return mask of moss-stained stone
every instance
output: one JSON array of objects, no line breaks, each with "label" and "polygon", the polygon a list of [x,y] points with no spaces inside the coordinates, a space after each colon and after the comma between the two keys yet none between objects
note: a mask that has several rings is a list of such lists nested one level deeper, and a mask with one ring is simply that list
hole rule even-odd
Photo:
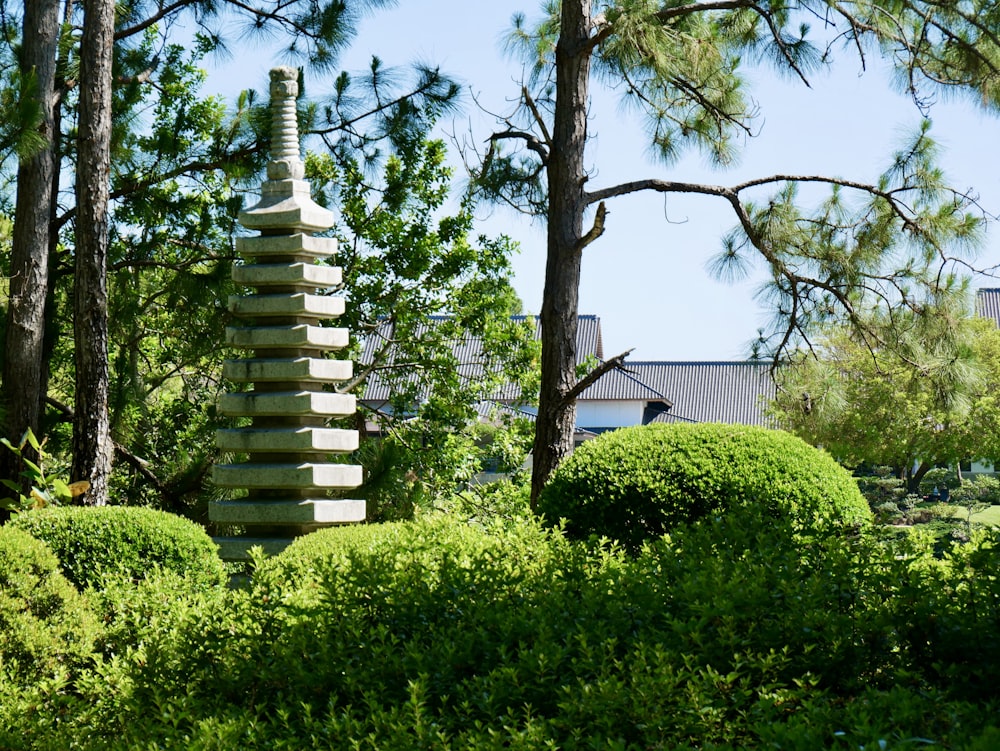
[{"label": "moss-stained stone", "polygon": [[217,432],[218,449],[249,460],[213,466],[212,480],[219,488],[247,490],[247,497],[210,504],[209,515],[212,522],[242,526],[254,537],[216,538],[223,559],[244,561],[255,544],[270,552],[282,549],[293,537],[326,525],[364,521],[365,501],[325,499],[329,491],[357,488],[364,480],[361,466],[330,462],[331,454],[345,454],[358,448],[358,431],[325,427],[330,419],[352,417],[357,408],[355,396],[327,390],[353,377],[353,365],[348,361],[323,359],[322,354],[349,346],[348,330],[316,325],[344,314],[344,298],[320,293],[343,284],[341,269],[316,263],[336,254],[337,240],[312,236],[333,226],[333,213],[313,202],[301,159],[296,120],[297,70],[282,66],[271,71],[272,151],[259,203],[239,215],[242,226],[262,231],[261,236],[237,238],[236,251],[252,262],[234,267],[233,282],[251,289],[251,294],[230,296],[228,309],[247,324],[226,328],[226,344],[251,352],[246,358],[226,361],[223,374],[230,381],[251,386],[251,391],[224,394],[219,401],[219,414],[251,419],[251,425]]},{"label": "moss-stained stone", "polygon": [[341,417],[353,415],[356,410],[356,399],[354,395],[323,392],[299,391],[301,392],[255,392],[226,394],[221,397],[219,404],[219,413],[229,416],[262,416],[307,415],[330,417]]},{"label": "moss-stained stone", "polygon": [[300,262],[289,264],[250,264],[235,266],[232,273],[233,282],[252,287],[290,286],[305,287],[318,289],[339,286],[342,281],[342,270],[338,267],[317,265],[313,263]]},{"label": "moss-stained stone", "polygon": [[256,258],[271,256],[287,257],[294,256],[316,259],[325,259],[335,255],[338,246],[336,239],[317,237],[299,232],[290,234],[278,235],[266,235],[236,238],[235,249],[241,256]]},{"label": "moss-stained stone", "polygon": [[347,489],[359,486],[363,482],[362,467],[354,465],[323,463],[271,464],[259,463],[220,464],[213,467],[212,480],[217,486],[229,488],[264,489]]},{"label": "moss-stained stone", "polygon": [[305,324],[297,324],[289,326],[257,327],[230,327],[226,329],[226,343],[232,346],[249,349],[290,349],[303,348],[330,351],[346,348],[350,342],[348,329],[313,326]]},{"label": "moss-stained stone", "polygon": [[312,427],[301,427],[297,428],[238,428],[219,430],[216,434],[216,443],[220,450],[235,453],[285,452],[314,451],[328,453],[347,453],[357,449],[359,442],[358,432],[354,430]]},{"label": "moss-stained stone", "polygon": [[232,501],[211,503],[209,507],[209,515],[212,520],[223,523],[260,524],[329,525],[363,521],[365,517],[365,502],[357,500],[307,499],[302,500],[257,502],[253,501]]}]

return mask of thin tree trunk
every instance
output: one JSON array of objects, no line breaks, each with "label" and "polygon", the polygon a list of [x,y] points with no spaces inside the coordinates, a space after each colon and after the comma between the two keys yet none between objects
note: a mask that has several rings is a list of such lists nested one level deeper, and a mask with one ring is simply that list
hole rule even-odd
[{"label": "thin tree trunk", "polygon": [[80,100],[78,122],[78,161],[76,187],[77,201],[74,292],[74,327],[76,382],[76,402],[73,437],[73,479],[91,483],[83,502],[103,506],[107,501],[112,454],[108,409],[108,320],[106,267],[107,263],[110,165],[112,58],[115,7],[113,0],[85,0],[83,33],[81,40]]},{"label": "thin tree trunk", "polygon": [[[18,170],[9,298],[2,375],[2,398],[6,411],[4,434],[15,443],[29,429],[40,437],[40,421],[46,381],[43,362],[43,340],[45,328],[45,303],[49,287],[48,270],[52,207],[51,198],[55,167],[54,140],[54,91],[60,20],[60,0],[37,0],[25,4],[20,62],[22,75],[34,78],[34,96],[43,114],[37,130],[46,143],[38,152],[20,162]],[[19,461],[12,453],[4,451],[0,458],[0,477],[17,482],[22,468]]]},{"label": "thin tree trunk", "polygon": [[587,108],[591,55],[588,43],[591,23],[590,0],[566,0],[562,5],[559,39],[556,50],[556,99],[551,147],[547,167],[548,189],[548,220],[546,276],[540,320],[542,336],[541,383],[533,455],[531,502],[533,508],[545,483],[558,464],[572,451],[576,417],[575,401],[568,397],[576,381],[578,306],[583,230],[583,214],[586,208],[584,159],[587,134]]}]

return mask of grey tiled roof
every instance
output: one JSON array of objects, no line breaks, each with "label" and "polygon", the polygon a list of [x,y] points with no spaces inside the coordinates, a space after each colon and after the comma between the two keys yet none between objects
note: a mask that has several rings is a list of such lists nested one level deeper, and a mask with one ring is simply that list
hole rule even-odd
[{"label": "grey tiled roof", "polygon": [[[465,378],[474,379],[482,376],[485,359],[481,339],[469,335],[451,342],[452,349],[458,362],[458,373]],[[591,355],[603,360],[603,348],[600,318],[594,315],[580,315],[577,336],[577,362],[582,362]],[[391,323],[387,321],[366,338],[358,362],[360,368],[372,362],[376,352],[393,336]],[[367,380],[362,398],[366,402],[383,402],[390,398],[390,386],[375,371]],[[449,320],[447,316],[428,316],[427,320],[418,331],[418,335],[422,336],[444,321]],[[500,400],[515,400],[519,395],[512,386],[493,396]],[[540,325],[534,316],[513,316],[514,321],[536,320],[536,337],[540,337]],[[388,365],[393,361],[390,353]],[[414,373],[413,378],[419,377]]]},{"label": "grey tiled roof", "polygon": [[981,317],[993,320],[1000,327],[1000,289],[996,288],[982,288],[977,290],[976,303],[976,314]]},{"label": "grey tiled roof", "polygon": [[[577,363],[581,362],[592,355],[600,360],[604,358],[600,319],[597,315],[585,314],[579,314],[578,319],[577,344]],[[536,322],[536,338],[541,340],[541,325],[537,316],[527,316],[519,315],[511,318],[516,321],[531,319]]]},{"label": "grey tiled roof", "polygon": [[[654,421],[716,422],[766,425],[762,403],[774,396],[775,388],[770,375],[770,361],[678,362],[626,362],[624,369],[610,371],[584,392],[581,400],[623,400],[666,403],[671,409],[657,417]],[[592,355],[602,360],[604,356],[600,318],[593,315],[580,315],[578,332],[578,363]],[[453,348],[460,363],[459,372],[471,379],[482,374],[483,355],[481,341],[469,335],[453,343]],[[385,402],[389,396],[389,386],[375,373],[368,381],[362,399],[370,403]],[[380,342],[392,337],[387,325],[366,341],[360,364],[369,363]],[[513,400],[517,394],[498,393],[481,406],[484,411],[500,402]],[[427,327],[431,328],[446,318],[437,316],[428,318]],[[996,290],[999,301],[1000,290]]]},{"label": "grey tiled roof", "polygon": [[601,378],[583,392],[580,398],[590,400],[622,400],[665,401],[670,402],[669,397],[644,380],[643,375],[633,369],[633,363],[626,361],[624,369],[616,369],[604,374]]},{"label": "grey tiled roof", "polygon": [[771,363],[767,361],[721,361],[717,362],[626,362],[626,366],[636,377],[651,388],[665,395],[673,404],[671,410],[657,417],[654,422],[715,422],[757,425],[769,425],[763,413],[764,402],[775,395],[775,386],[770,374]]},{"label": "grey tiled roof", "polygon": [[[455,340],[450,343],[458,364],[457,368],[460,376],[469,379],[477,378],[483,376],[484,358],[481,340],[476,337],[468,336],[459,340]],[[385,322],[366,338],[358,362],[358,370],[369,365],[377,354],[393,336],[393,328],[391,322]],[[362,400],[372,402],[388,401],[392,387],[377,370],[370,374],[365,384]],[[446,318],[441,316],[429,316],[427,322],[418,327],[418,337],[424,337]],[[395,362],[395,350],[390,347],[389,353],[382,364],[385,368],[406,367]],[[418,382],[419,372],[410,366],[411,383]]]}]

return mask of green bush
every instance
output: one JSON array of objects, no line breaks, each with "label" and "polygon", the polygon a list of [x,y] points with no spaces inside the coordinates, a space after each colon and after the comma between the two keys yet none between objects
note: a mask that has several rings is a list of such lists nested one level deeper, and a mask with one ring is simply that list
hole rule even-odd
[{"label": "green bush", "polygon": [[902,517],[902,502],[907,493],[906,485],[904,480],[892,474],[892,468],[881,466],[873,469],[869,474],[855,475],[855,479],[862,494],[866,499],[876,518],[883,523],[893,523]]},{"label": "green bush", "polygon": [[995,504],[1000,503],[1000,480],[990,475],[977,475],[968,479],[964,479],[960,486],[952,492],[949,501],[954,504],[966,507],[974,505],[982,505],[984,508]]},{"label": "green bush", "polygon": [[[323,529],[297,539],[279,555],[264,560],[258,565],[253,577],[258,586],[298,590],[311,587],[318,581],[339,577],[338,572],[363,569],[370,574],[389,577],[379,584],[387,590],[425,588],[433,585],[444,562],[458,561],[465,565],[483,556],[497,557],[496,565],[511,566],[510,560],[535,556],[537,564],[547,559],[547,547],[550,534],[534,524],[514,524],[508,530],[493,525],[489,534],[478,526],[444,515],[435,515],[414,521],[337,527]],[[530,546],[537,541],[540,547],[533,555]]]},{"label": "green bush", "polygon": [[85,599],[60,572],[57,558],[45,544],[23,531],[4,526],[0,528],[0,686],[10,681],[19,684],[30,684],[64,675],[88,658],[97,630],[96,620]]},{"label": "green bush", "polygon": [[124,749],[142,748],[241,749],[341,748],[494,749],[834,749],[991,748],[1000,687],[996,639],[985,638],[1000,613],[997,538],[981,537],[946,560],[935,559],[927,535],[914,534],[893,545],[874,535],[815,534],[809,547],[769,546],[767,519],[725,530],[743,538],[740,545],[718,546],[725,514],[650,544],[633,557],[609,547],[578,545],[531,519],[487,533],[449,518],[332,529],[303,538],[280,555],[261,562],[251,588],[234,592],[219,588],[176,597],[166,583],[140,582],[136,591],[106,589],[108,633],[122,642],[107,645],[108,662],[79,695],[51,708],[58,722],[37,723],[29,748]]},{"label": "green bush", "polygon": [[871,513],[852,476],[824,452],[787,433],[748,426],[713,424],[653,424],[608,432],[582,445],[558,468],[541,494],[537,510],[552,522],[565,518],[567,533],[575,537],[606,536],[633,550],[679,525],[721,514],[752,513],[789,524],[793,530],[802,530],[830,524],[858,525],[870,521]]},{"label": "green bush", "polygon": [[442,501],[441,505],[446,512],[458,518],[487,528],[497,525],[509,524],[531,515],[530,502],[530,480],[525,476],[516,475],[510,478],[505,478],[480,484],[471,484]]},{"label": "green bush", "polygon": [[91,586],[100,590],[109,577],[124,577],[137,580],[160,568],[182,574],[193,584],[204,586],[218,585],[226,581],[226,574],[215,545],[202,528],[189,520],[168,513],[146,508],[109,506],[105,507],[61,507],[41,509],[18,514],[10,523],[48,544],[58,558],[62,573],[81,590]]}]

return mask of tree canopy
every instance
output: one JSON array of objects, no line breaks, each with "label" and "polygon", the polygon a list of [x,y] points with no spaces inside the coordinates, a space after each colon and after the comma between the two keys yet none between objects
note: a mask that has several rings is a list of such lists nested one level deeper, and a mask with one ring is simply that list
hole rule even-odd
[{"label": "tree canopy", "polygon": [[[531,67],[516,111],[500,122],[480,165],[477,185],[488,194],[547,220],[546,280],[541,313],[543,340],[541,390],[534,456],[533,498],[537,496],[550,472],[571,449],[576,390],[575,339],[581,255],[604,232],[610,201],[638,192],[685,193],[720,199],[732,209],[735,228],[724,237],[716,268],[731,272],[757,258],[770,270],[766,295],[777,315],[763,342],[772,354],[792,350],[830,320],[846,320],[871,341],[893,346],[891,308],[905,307],[929,316],[949,293],[956,258],[979,242],[984,217],[971,197],[948,187],[937,164],[937,150],[925,126],[888,159],[884,172],[874,184],[838,175],[772,174],[730,185],[688,182],[658,170],[624,183],[602,186],[593,181],[587,155],[589,122],[599,116],[591,108],[590,86],[596,81],[613,87],[645,123],[654,156],[667,168],[688,148],[698,149],[721,167],[732,162],[759,115],[744,73],[757,63],[808,84],[812,71],[831,63],[831,50],[845,46],[863,59],[878,54],[892,59],[918,105],[941,87],[967,86],[989,107],[997,106],[997,38],[982,20],[997,13],[993,2],[957,7],[921,2],[798,3],[794,7],[743,0],[696,2],[562,0],[545,4],[542,21],[532,25],[519,15],[509,42]],[[826,197],[813,201],[817,188],[826,188]]]},{"label": "tree canopy", "polygon": [[924,473],[938,465],[955,465],[963,461],[1000,458],[1000,333],[993,322],[964,316],[951,324],[959,346],[941,346],[940,331],[929,331],[910,315],[910,357],[896,348],[872,348],[845,327],[829,328],[812,354],[803,353],[780,371],[779,391],[771,410],[780,425],[813,444],[822,446],[846,466],[889,466],[915,492]]}]

